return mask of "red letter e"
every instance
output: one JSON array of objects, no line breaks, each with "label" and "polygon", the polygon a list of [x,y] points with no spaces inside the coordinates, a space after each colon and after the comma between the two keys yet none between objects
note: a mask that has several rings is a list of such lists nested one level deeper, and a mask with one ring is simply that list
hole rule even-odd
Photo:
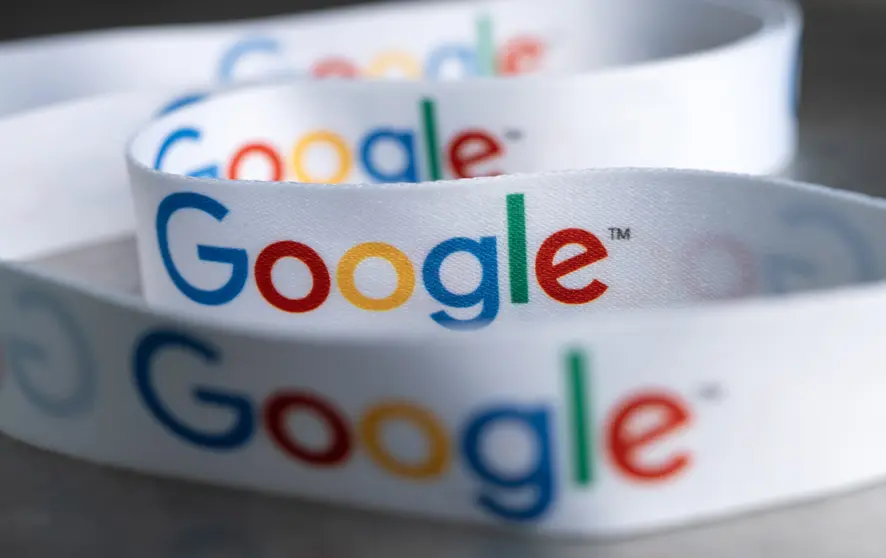
[{"label": "red letter e", "polygon": [[[662,394],[647,393],[636,396],[625,402],[615,410],[609,424],[607,444],[611,459],[622,474],[636,480],[647,481],[663,481],[679,473],[689,465],[690,459],[688,452],[677,453],[659,464],[645,464],[640,462],[637,455],[638,451],[686,425],[690,418],[689,410],[673,397]],[[661,417],[653,424],[643,427],[634,424],[638,416],[650,411]]]}]

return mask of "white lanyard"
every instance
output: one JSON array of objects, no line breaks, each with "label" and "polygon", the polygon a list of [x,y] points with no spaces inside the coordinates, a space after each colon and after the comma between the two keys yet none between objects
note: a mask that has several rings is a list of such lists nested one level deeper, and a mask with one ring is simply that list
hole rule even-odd
[{"label": "white lanyard", "polygon": [[[886,452],[873,443],[886,416],[877,321],[886,302],[881,284],[886,209],[879,200],[761,177],[788,164],[795,148],[795,92],[800,15],[795,5],[778,0],[514,0],[377,7],[235,24],[110,32],[27,41],[0,47],[0,112],[0,311],[6,378],[0,391],[0,431],[32,444],[88,460],[159,474],[457,522],[514,525],[543,533],[584,536],[631,534],[854,487],[886,473]],[[137,239],[143,298],[27,262],[133,233]]]}]

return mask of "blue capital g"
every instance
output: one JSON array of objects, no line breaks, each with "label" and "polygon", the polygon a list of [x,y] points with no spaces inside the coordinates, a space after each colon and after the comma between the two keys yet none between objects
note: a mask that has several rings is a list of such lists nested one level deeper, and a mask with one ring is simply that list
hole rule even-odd
[{"label": "blue capital g", "polygon": [[228,213],[228,209],[217,201],[207,196],[190,192],[177,192],[165,197],[158,207],[155,225],[159,249],[164,266],[172,281],[179,291],[190,299],[200,304],[213,306],[222,305],[234,299],[244,288],[248,274],[248,257],[245,250],[201,245],[196,246],[198,257],[205,261],[229,264],[232,268],[229,280],[220,288],[213,290],[206,290],[193,286],[183,277],[174,264],[169,248],[168,223],[174,213],[183,209],[196,209],[211,216],[218,221],[222,221]]},{"label": "blue capital g", "polygon": [[50,395],[37,386],[27,371],[37,368],[52,368],[46,348],[34,342],[13,336],[7,340],[5,349],[7,364],[10,372],[22,393],[33,405],[52,417],[67,418],[84,413],[93,406],[98,390],[98,385],[95,362],[86,339],[80,326],[70,313],[55,299],[41,292],[28,290],[19,294],[14,305],[24,313],[40,312],[51,316],[64,334],[73,353],[74,389],[65,396]]},{"label": "blue capital g", "polygon": [[219,65],[218,74],[219,83],[224,84],[231,84],[234,80],[234,70],[238,62],[247,54],[251,52],[261,52],[267,54],[278,54],[279,50],[279,44],[276,40],[265,37],[256,37],[243,40],[235,44],[222,55]]},{"label": "blue capital g", "polygon": [[166,428],[177,436],[193,444],[206,448],[218,450],[228,450],[241,446],[253,435],[255,424],[251,402],[247,396],[218,388],[199,386],[192,390],[193,398],[199,402],[230,411],[235,418],[232,426],[220,432],[207,432],[188,425],[174,416],[164,403],[153,384],[153,359],[158,353],[171,349],[185,350],[195,355],[208,364],[218,365],[221,361],[221,350],[185,332],[166,329],[156,329],[147,332],[137,341],[132,353],[132,373],[138,395],[151,414]]},{"label": "blue capital g", "polygon": [[[877,281],[881,276],[876,254],[871,244],[860,231],[847,220],[835,213],[816,206],[797,206],[784,211],[781,216],[783,220],[790,228],[795,229],[803,227],[824,229],[834,234],[842,243],[854,262],[854,280],[861,283]],[[763,263],[764,278],[770,293],[787,293],[793,290],[788,283],[789,276],[802,277],[808,280],[814,280],[819,272],[817,266],[812,262],[788,255],[770,254],[764,256]]]}]

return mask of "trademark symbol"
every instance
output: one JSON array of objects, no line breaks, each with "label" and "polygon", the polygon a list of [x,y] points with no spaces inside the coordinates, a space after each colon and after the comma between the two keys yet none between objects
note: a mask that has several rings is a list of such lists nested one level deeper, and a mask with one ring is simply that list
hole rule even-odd
[{"label": "trademark symbol", "polygon": [[725,396],[722,388],[719,384],[713,383],[701,385],[698,394],[700,398],[707,401],[716,401],[720,400]]},{"label": "trademark symbol", "polygon": [[523,137],[523,132],[517,129],[509,129],[504,132],[503,135],[504,138],[509,141],[520,141]]},{"label": "trademark symbol", "polygon": [[631,236],[631,228],[609,227],[610,236],[611,240],[630,240]]}]

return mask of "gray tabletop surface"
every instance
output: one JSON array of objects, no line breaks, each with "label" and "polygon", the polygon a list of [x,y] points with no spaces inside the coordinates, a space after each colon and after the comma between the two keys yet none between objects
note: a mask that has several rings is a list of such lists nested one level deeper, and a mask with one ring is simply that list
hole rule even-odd
[{"label": "gray tabletop surface", "polygon": [[[564,543],[499,532],[442,525],[393,516],[345,510],[268,496],[153,478],[103,468],[33,449],[0,436],[0,558],[103,558],[107,557],[158,558],[546,558],[719,558],[883,558],[886,554],[886,483],[836,497],[627,540]],[[806,0],[805,54],[800,153],[786,176],[886,196],[886,101],[886,0]],[[101,0],[80,2],[32,0],[11,8],[14,17],[0,18],[0,36],[10,37],[100,26],[253,16],[333,5],[330,1],[255,0],[251,2],[183,0],[105,3]],[[44,266],[107,282],[138,291],[138,274],[131,239],[40,262]],[[120,270],[111,277],[107,269]]]}]

